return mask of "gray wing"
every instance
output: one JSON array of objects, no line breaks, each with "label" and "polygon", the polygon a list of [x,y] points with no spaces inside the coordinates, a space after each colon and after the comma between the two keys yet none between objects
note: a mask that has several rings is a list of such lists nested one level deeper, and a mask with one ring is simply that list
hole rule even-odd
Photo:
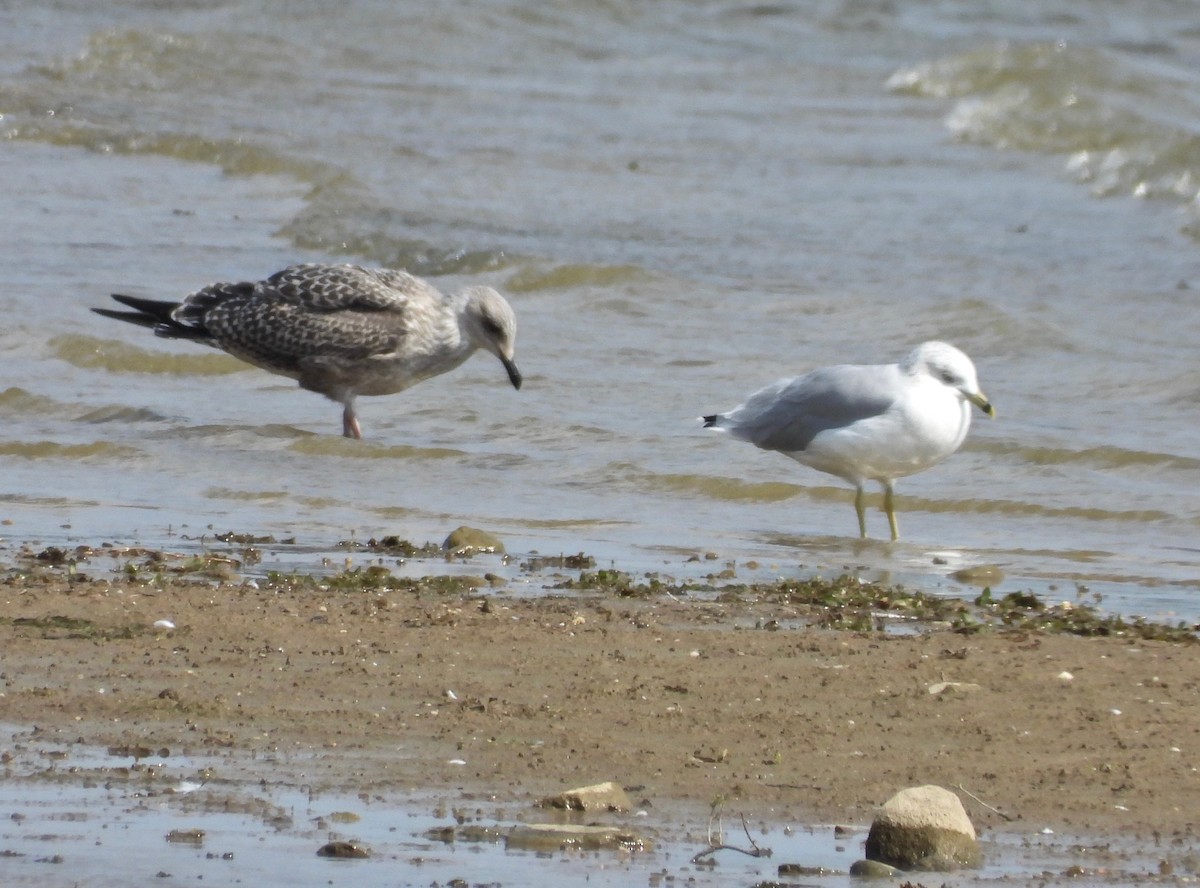
[{"label": "gray wing", "polygon": [[819,432],[841,428],[886,412],[895,401],[896,392],[888,383],[895,370],[894,365],[869,366],[844,365],[819,369],[800,377],[780,381],[757,392],[744,404],[727,414],[722,426],[735,436],[764,449],[791,452],[804,451]]}]

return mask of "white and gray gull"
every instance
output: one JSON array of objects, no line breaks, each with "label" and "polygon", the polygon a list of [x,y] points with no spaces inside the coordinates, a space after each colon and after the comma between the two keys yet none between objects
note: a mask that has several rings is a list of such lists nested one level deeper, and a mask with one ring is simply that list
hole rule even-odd
[{"label": "white and gray gull", "polygon": [[179,302],[157,301],[115,294],[111,297],[133,311],[92,309],[104,316],[152,328],[157,336],[201,342],[270,372],[297,380],[300,386],[343,404],[343,435],[361,439],[361,430],[355,410],[355,397],[398,393],[423,380],[453,370],[481,347],[500,359],[514,388],[519,389],[523,380],[514,360],[516,321],[510,304],[491,287],[473,286],[447,296],[426,282],[403,271],[346,265],[304,264],[288,267],[259,282],[210,284]]},{"label": "white and gray gull", "polygon": [[995,410],[978,386],[975,366],[962,351],[941,341],[923,342],[897,365],[841,365],[822,368],[792,379],[783,379],[754,393],[745,403],[726,413],[703,416],[704,424],[767,450],[778,451],[803,464],[843,479],[856,486],[855,504],[861,537],[866,538],[863,485],[871,479],[882,484],[892,541],[899,537],[894,507],[894,480],[929,468],[956,451],[967,436],[973,404],[992,417]]}]

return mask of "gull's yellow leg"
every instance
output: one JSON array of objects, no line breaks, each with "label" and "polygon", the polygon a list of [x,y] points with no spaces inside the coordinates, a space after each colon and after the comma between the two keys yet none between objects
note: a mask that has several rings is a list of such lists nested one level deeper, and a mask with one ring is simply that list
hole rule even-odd
[{"label": "gull's yellow leg", "polygon": [[884,510],[888,518],[891,534],[891,538],[893,542],[899,539],[898,526],[894,506],[894,496],[893,487],[891,483],[884,484]]},{"label": "gull's yellow leg", "polygon": [[860,531],[860,537],[864,539],[867,537],[865,513],[865,493],[863,488],[860,484],[857,488],[855,500],[855,505]]}]

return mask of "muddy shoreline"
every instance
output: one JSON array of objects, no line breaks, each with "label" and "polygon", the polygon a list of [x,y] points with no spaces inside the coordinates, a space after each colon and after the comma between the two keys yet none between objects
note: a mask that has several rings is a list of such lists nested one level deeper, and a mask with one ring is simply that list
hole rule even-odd
[{"label": "muddy shoreline", "polygon": [[336,576],[247,579],[135,568],[95,579],[69,563],[14,566],[0,588],[3,722],[36,727],[39,738],[185,754],[206,749],[237,750],[277,777],[326,789],[464,790],[526,802],[579,783],[616,779],[641,800],[705,807],[715,802],[777,822],[868,823],[874,807],[903,786],[933,782],[957,790],[981,831],[1053,831],[1183,841],[1194,834],[1200,665],[1190,630],[1163,640],[1117,629],[1089,637],[1039,630],[1032,624],[973,626],[939,612],[895,630],[820,628],[828,609],[738,586],[703,595],[602,582],[605,572],[565,571],[573,579],[538,596],[508,594],[482,555],[472,566],[489,580],[442,576],[400,583],[384,568],[347,570]]}]

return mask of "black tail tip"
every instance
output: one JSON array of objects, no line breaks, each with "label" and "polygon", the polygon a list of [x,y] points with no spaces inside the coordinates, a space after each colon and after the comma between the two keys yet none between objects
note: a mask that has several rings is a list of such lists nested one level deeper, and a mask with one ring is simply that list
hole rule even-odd
[{"label": "black tail tip", "polygon": [[701,417],[704,424],[703,428],[709,428],[715,426],[719,415],[715,414],[707,415]]}]

